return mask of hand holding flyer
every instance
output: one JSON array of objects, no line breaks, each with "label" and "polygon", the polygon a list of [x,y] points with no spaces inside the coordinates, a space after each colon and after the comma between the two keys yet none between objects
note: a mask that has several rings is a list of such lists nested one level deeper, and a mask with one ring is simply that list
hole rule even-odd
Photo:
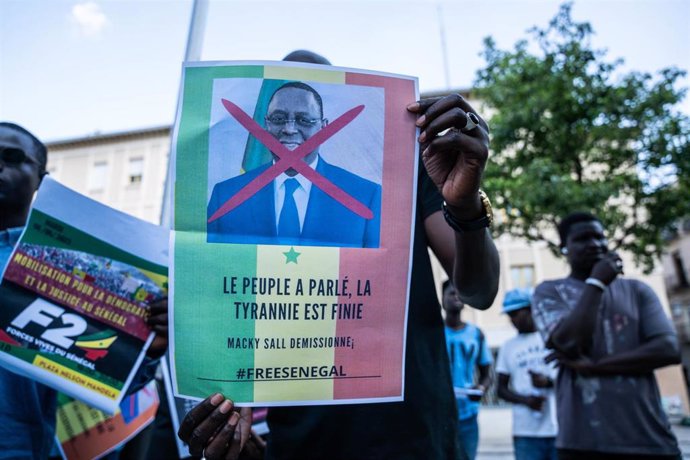
[{"label": "hand holding flyer", "polygon": [[25,230],[10,257],[0,285],[3,308],[0,312],[0,361],[15,372],[28,376],[106,412],[115,411],[154,337],[146,321],[149,303],[167,295],[167,230],[114,210],[78,194],[46,177],[40,188]]},{"label": "hand holding flyer", "polygon": [[397,401],[403,398],[404,354],[418,160],[414,116],[405,106],[418,98],[416,78],[366,71],[297,63],[256,62],[188,63],[184,69],[182,91],[173,141],[174,225],[171,246],[171,361],[176,395],[201,400],[218,392],[243,405],[332,404]]}]

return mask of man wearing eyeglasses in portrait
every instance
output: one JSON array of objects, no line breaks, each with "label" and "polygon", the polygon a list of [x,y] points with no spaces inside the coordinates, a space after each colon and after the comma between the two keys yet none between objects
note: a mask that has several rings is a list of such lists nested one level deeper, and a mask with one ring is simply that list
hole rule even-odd
[{"label": "man wearing eyeglasses in portrait", "polygon": [[[380,185],[329,163],[320,155],[318,146],[301,160],[331,183],[368,208],[373,214],[372,218],[362,217],[331,197],[294,169],[289,168],[233,210],[207,224],[208,242],[224,243],[272,244],[349,247],[379,247],[381,192]],[[301,82],[287,82],[278,88],[270,98],[265,118],[266,130],[287,149],[294,150],[328,124],[328,120],[324,118],[322,97],[313,87]],[[209,218],[229,200],[269,167],[269,163],[217,184],[214,188],[208,206]]]}]

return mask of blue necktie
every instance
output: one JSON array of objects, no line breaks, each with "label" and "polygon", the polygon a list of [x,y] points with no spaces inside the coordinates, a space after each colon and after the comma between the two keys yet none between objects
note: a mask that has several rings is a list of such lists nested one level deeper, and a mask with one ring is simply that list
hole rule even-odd
[{"label": "blue necktie", "polygon": [[283,204],[279,219],[278,232],[278,236],[289,238],[298,238],[301,232],[298,212],[293,193],[299,185],[299,182],[295,179],[288,179],[284,181],[285,191],[285,195]]}]

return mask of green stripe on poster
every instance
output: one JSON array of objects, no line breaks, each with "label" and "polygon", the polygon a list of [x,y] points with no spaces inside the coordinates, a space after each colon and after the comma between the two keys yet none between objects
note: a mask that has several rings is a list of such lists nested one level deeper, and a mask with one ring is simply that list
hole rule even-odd
[{"label": "green stripe on poster", "polygon": [[[243,289],[243,282],[256,276],[257,255],[255,245],[205,244],[205,233],[193,232],[175,232],[175,285],[174,292],[175,348],[175,361],[179,392],[203,398],[224,388],[231,388],[231,392],[224,391],[226,396],[238,400],[253,400],[253,383],[237,381],[238,370],[254,367],[254,357],[251,351],[234,346],[238,343],[245,343],[254,338],[254,320],[243,316],[243,304],[254,302],[255,298],[250,289]],[[211,353],[208,351],[221,349],[222,353]]]},{"label": "green stripe on poster", "polygon": [[210,124],[213,84],[214,79],[229,78],[263,78],[263,66],[234,66],[232,67],[190,67],[185,69],[184,82],[184,97],[177,140],[176,170],[175,179],[175,230],[206,232],[206,197],[208,170],[208,132]]}]

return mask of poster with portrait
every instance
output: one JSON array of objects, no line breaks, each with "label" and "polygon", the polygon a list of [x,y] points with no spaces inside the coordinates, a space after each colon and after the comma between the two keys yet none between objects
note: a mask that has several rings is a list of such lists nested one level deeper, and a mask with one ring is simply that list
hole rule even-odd
[{"label": "poster with portrait", "polygon": [[12,370],[56,389],[97,409],[112,414],[117,410],[154,336],[147,324],[148,304],[167,295],[168,230],[115,210],[88,198],[46,177],[40,187],[25,228],[3,271],[0,292],[3,303],[0,313],[0,363]]},{"label": "poster with portrait", "polygon": [[351,69],[287,62],[217,62],[185,64],[173,141],[172,172],[174,229],[171,239],[171,343],[175,395],[199,400],[219,390],[239,403],[261,406],[396,401],[403,398],[404,352],[418,160],[415,118],[405,107],[419,98],[416,78]]}]

